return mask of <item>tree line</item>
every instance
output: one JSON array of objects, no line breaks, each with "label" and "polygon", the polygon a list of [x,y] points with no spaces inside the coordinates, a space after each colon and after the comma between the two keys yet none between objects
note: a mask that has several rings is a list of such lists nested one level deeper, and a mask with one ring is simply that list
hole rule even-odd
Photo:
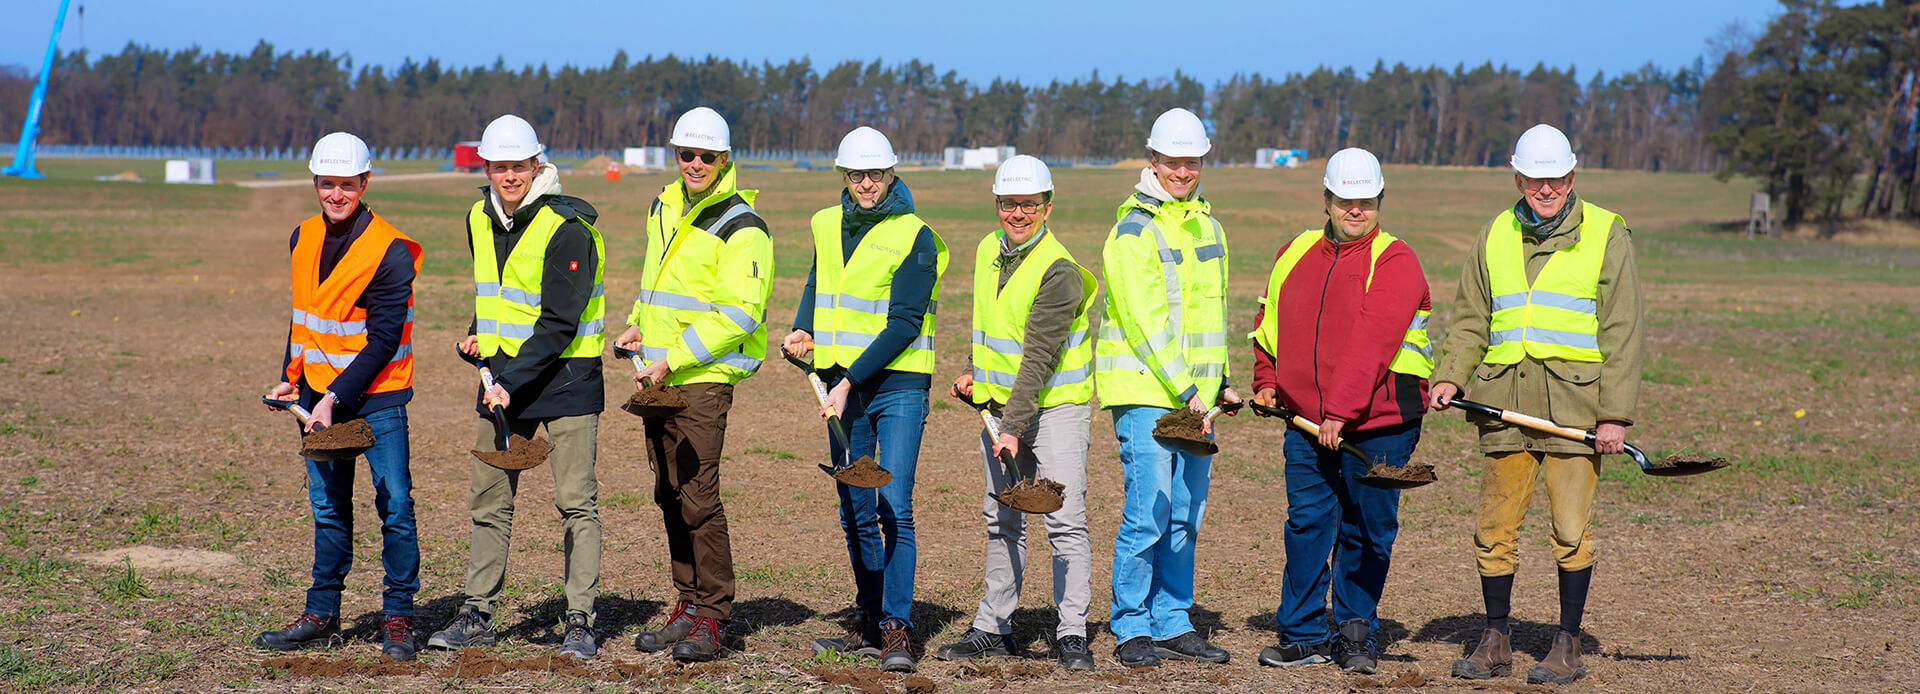
[{"label": "tree line", "polygon": [[[62,53],[57,58],[41,128],[43,143],[303,148],[328,130],[353,130],[378,147],[441,147],[476,136],[491,118],[510,111],[531,119],[551,147],[595,149],[665,143],[676,115],[696,105],[712,106],[731,120],[736,147],[758,150],[828,150],[856,124],[880,127],[904,151],[935,152],[946,146],[1013,145],[1023,152],[1059,159],[1117,159],[1139,157],[1151,118],[1173,105],[1194,109],[1211,122],[1219,160],[1246,162],[1258,147],[1303,148],[1316,158],[1346,146],[1365,146],[1390,164],[1502,166],[1518,133],[1541,121],[1565,129],[1588,167],[1752,175],[1777,197],[1786,223],[1854,215],[1920,216],[1920,157],[1916,157],[1915,66],[1920,60],[1920,0],[1840,7],[1829,0],[1783,0],[1781,14],[1755,36],[1735,36],[1716,59],[1670,70],[1651,65],[1613,76],[1552,67],[1376,65],[1369,71],[1324,68],[1277,77],[1246,73],[1209,86],[1181,72],[1155,79],[1087,77],[1030,84],[1012,80],[973,81],[915,59],[896,64],[854,61],[818,66],[806,59],[754,63],[717,58],[616,56],[605,66],[447,66],[435,59],[356,67],[350,56],[323,51],[279,52],[263,41],[246,54],[126,46],[117,54]],[[0,71],[0,134],[17,132],[34,77],[17,68]]]}]

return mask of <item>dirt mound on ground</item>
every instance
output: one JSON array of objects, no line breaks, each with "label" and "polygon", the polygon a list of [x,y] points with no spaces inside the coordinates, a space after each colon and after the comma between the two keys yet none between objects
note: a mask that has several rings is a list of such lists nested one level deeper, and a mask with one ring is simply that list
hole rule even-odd
[{"label": "dirt mound on ground", "polygon": [[315,657],[300,656],[266,658],[260,665],[288,676],[309,678],[332,677],[421,675],[427,672],[428,666],[418,661],[396,662],[383,656],[377,661],[331,660]]},{"label": "dirt mound on ground", "polygon": [[164,548],[145,545],[136,545],[75,556],[81,562],[96,566],[115,567],[130,565],[137,570],[153,572],[175,571],[208,575],[241,566],[237,556],[225,552],[180,548]]},{"label": "dirt mound on ground", "polygon": [[596,676],[571,655],[545,655],[516,660],[500,659],[484,649],[468,648],[462,651],[453,663],[443,666],[441,676],[474,678],[517,671],[539,671],[552,672],[571,677],[586,678]]},{"label": "dirt mound on ground", "polygon": [[1353,688],[1406,688],[1421,687],[1429,683],[1429,679],[1421,670],[1417,669],[1402,671],[1389,677],[1358,677],[1353,680]]}]

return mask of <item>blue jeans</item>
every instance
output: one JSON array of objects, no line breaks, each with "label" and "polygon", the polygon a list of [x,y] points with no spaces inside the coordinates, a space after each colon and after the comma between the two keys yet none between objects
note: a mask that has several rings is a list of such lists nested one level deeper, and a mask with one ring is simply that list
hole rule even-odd
[{"label": "blue jeans", "polygon": [[[1397,534],[1399,490],[1377,488],[1357,481],[1368,469],[1357,456],[1320,447],[1315,438],[1291,427],[1285,435],[1285,482],[1289,510],[1284,535],[1285,562],[1281,603],[1275,613],[1282,643],[1321,644],[1331,639],[1330,625],[1363,618],[1371,631],[1378,631],[1377,608],[1390,566],[1392,548]],[[1375,463],[1396,466],[1406,465],[1421,435],[1418,420],[1392,427],[1348,434],[1343,438],[1372,457]],[[1330,584],[1332,599],[1331,622],[1328,618],[1327,600]]]},{"label": "blue jeans", "polygon": [[1147,406],[1120,406],[1112,410],[1124,474],[1125,499],[1116,539],[1112,567],[1112,600],[1109,628],[1121,642],[1143,634],[1162,641],[1194,630],[1187,610],[1192,607],[1197,534],[1201,525],[1210,478],[1211,456],[1195,456],[1161,444],[1150,435],[1159,417],[1171,410]]},{"label": "blue jeans", "polygon": [[835,443],[831,447],[835,461],[845,461],[869,455],[893,476],[891,482],[878,489],[858,488],[836,483],[840,504],[840,514],[856,585],[856,603],[864,617],[881,620],[896,619],[910,623],[917,554],[911,496],[928,408],[928,392],[920,389],[905,389],[866,394],[850,392],[843,417],[852,450],[847,452]]},{"label": "blue jeans", "polygon": [[[409,440],[405,405],[368,413],[364,418],[371,428],[376,444],[364,453],[375,492],[374,506],[380,514],[382,527],[382,562],[385,574],[382,612],[390,615],[413,616],[413,598],[419,588],[419,554],[409,463]],[[352,565],[353,509],[351,494],[357,460],[317,461],[307,459],[308,487],[314,522],[314,558],[312,568],[312,586],[307,593],[305,612],[325,616],[339,616],[343,582]]]}]

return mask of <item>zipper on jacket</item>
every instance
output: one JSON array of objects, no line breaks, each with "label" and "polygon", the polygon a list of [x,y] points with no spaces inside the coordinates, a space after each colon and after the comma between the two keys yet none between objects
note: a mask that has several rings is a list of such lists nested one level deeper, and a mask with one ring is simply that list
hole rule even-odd
[{"label": "zipper on jacket", "polygon": [[1319,299],[1320,311],[1316,311],[1316,319],[1312,361],[1313,365],[1313,374],[1319,408],[1319,422],[1326,422],[1326,412],[1324,391],[1319,378],[1319,342],[1324,315],[1326,293],[1339,260],[1341,241],[1328,239],[1333,248],[1333,258],[1323,282],[1322,293]]}]

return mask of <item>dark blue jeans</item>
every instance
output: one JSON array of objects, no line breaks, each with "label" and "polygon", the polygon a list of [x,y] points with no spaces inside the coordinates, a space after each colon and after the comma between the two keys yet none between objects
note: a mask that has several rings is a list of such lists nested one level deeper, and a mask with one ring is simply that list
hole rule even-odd
[{"label": "dark blue jeans", "polygon": [[[408,425],[405,406],[394,406],[365,415],[376,444],[364,453],[375,492],[374,504],[382,523],[382,562],[385,570],[383,614],[413,616],[413,598],[419,588],[419,554],[409,463]],[[314,520],[314,555],[311,587],[308,591],[305,612],[327,616],[340,615],[340,593],[352,565],[353,507],[351,496],[357,459],[331,461],[307,460],[309,494]]]},{"label": "dark blue jeans", "polygon": [[[1284,536],[1285,559],[1281,604],[1275,613],[1282,643],[1321,644],[1331,639],[1330,625],[1356,619],[1367,620],[1371,632],[1378,629],[1377,608],[1390,566],[1393,544],[1397,535],[1399,490],[1372,487],[1356,480],[1368,470],[1357,456],[1321,448],[1313,437],[1291,428],[1285,436],[1285,480],[1289,510]],[[1420,437],[1420,427],[1418,420],[1389,428],[1350,433],[1345,438],[1380,464],[1405,466]],[[1330,585],[1332,598],[1331,623],[1327,600]]]},{"label": "dark blue jeans", "polygon": [[844,451],[836,444],[831,445],[835,460],[843,461],[869,455],[893,476],[891,482],[878,489],[858,488],[836,483],[840,514],[856,585],[856,603],[865,617],[879,620],[896,619],[910,623],[917,554],[915,541],[912,496],[922,435],[928,410],[928,392],[920,389],[901,389],[868,394],[849,393],[844,420],[852,450]]}]

